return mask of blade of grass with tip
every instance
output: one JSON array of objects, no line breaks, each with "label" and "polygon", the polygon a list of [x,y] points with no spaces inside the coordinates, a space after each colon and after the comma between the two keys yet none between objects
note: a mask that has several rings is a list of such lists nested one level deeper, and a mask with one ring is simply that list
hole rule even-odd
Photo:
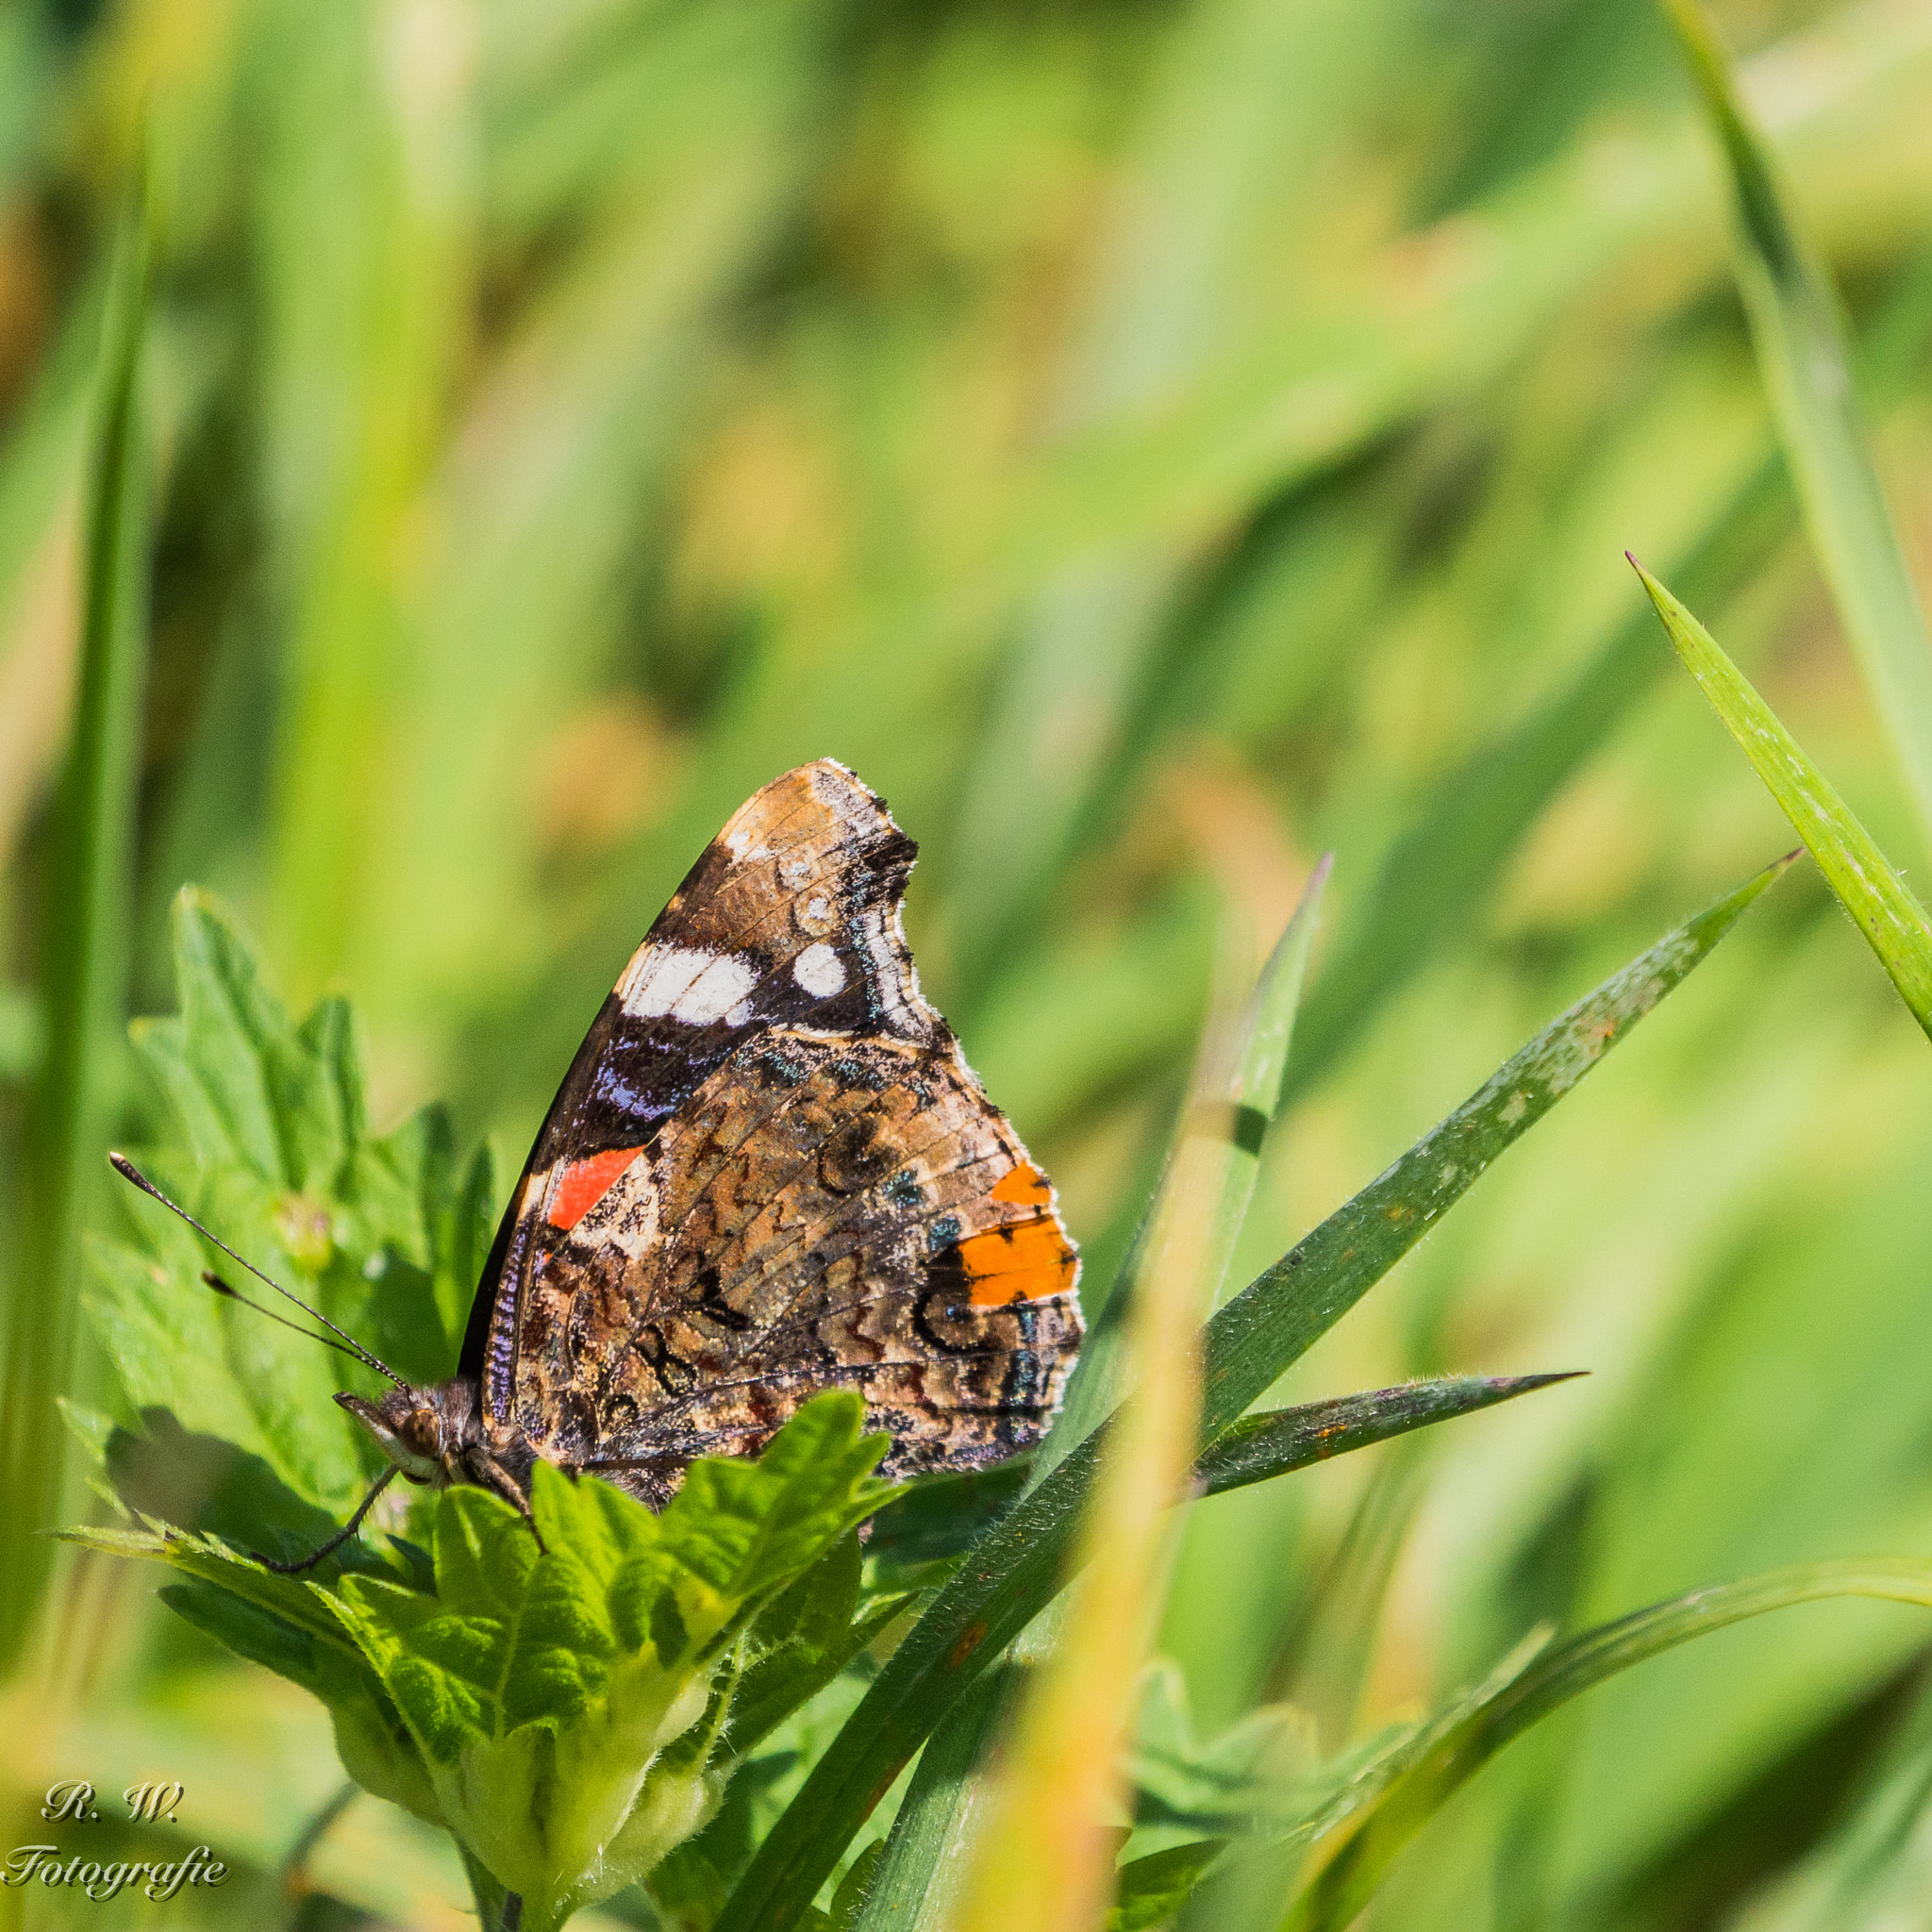
[{"label": "blade of grass with tip", "polygon": [[1446,1376],[1256,1414],[1237,1422],[1201,1454],[1195,1471],[1205,1495],[1220,1494],[1507,1401],[1575,1378],[1582,1371],[1499,1377]]},{"label": "blade of grass with tip", "polygon": [[1632,560],[1678,654],[1808,849],[1841,904],[1859,928],[1922,1028],[1932,1038],[1932,929],[1923,907],[1836,791],[1690,611],[1660,583]]},{"label": "blade of grass with tip", "polygon": [[1623,1671],[1700,1636],[1775,1609],[1835,1598],[1863,1597],[1932,1607],[1932,1571],[1922,1564],[1878,1560],[1826,1563],[1780,1571],[1738,1583],[1707,1588],[1631,1614],[1551,1648],[1540,1648],[1525,1662],[1413,1733],[1370,1765],[1294,1835],[1294,1851],[1345,1830],[1347,1839],[1282,1921],[1282,1932],[1340,1932],[1364,1907],[1391,1861],[1444,1803],[1506,1745],[1568,1702]]},{"label": "blade of grass with tip", "polygon": [[[1552,1023],[1438,1127],[1215,1315],[1205,1331],[1202,1435],[1208,1442],[1221,1435],[1421,1238],[1503,1151],[1576,1085],[1606,1052],[1694,969],[1784,867],[1781,861],[1665,937]],[[948,1709],[1054,1596],[1097,1457],[1098,1434],[1082,1441],[1022,1504],[983,1537],[881,1670],[858,1708],[762,1842],[716,1923],[715,1932],[776,1932],[808,1905],[870,1812]]]},{"label": "blade of grass with tip", "polygon": [[1806,233],[1770,154],[1740,100],[1727,58],[1699,0],[1665,0],[1666,9],[1723,148],[1735,192],[1740,240],[1738,273],[1759,363],[1798,491],[1807,527],[1915,807],[1923,834],[1932,843],[1932,639],[1876,470],[1857,391],[1844,318],[1828,269]]},{"label": "blade of grass with tip", "polygon": [[1516,1138],[1574,1087],[1591,1066],[1705,957],[1747,908],[1792,861],[1782,858],[1670,934],[1573,1007],[1504,1065],[1481,1090],[1225,1307],[1211,1324],[1204,1391],[1204,1427],[1215,1434],[1230,1425],[1413,1245]]},{"label": "blade of grass with tip", "polygon": [[10,1289],[4,1391],[0,1391],[0,1491],[8,1500],[0,1567],[0,1670],[15,1662],[31,1626],[51,1563],[52,1545],[42,1534],[60,1509],[67,1437],[55,1409],[74,1370],[77,1228],[104,1135],[101,1058],[111,1051],[125,1004],[135,812],[146,649],[145,579],[150,526],[139,382],[148,282],[149,221],[144,190],[123,232],[115,291],[103,329],[88,518],[80,675],[71,744],[54,810],[42,972],[45,1047],[25,1120],[19,1245]]}]

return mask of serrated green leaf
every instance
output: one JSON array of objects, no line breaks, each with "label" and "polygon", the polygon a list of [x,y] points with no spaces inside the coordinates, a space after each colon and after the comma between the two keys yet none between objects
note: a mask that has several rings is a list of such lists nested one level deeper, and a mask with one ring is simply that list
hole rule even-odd
[{"label": "serrated green leaf", "polygon": [[[808,1572],[827,1592],[825,1622],[849,1629],[857,1556],[825,1569],[824,1558],[893,1491],[870,1477],[886,1441],[863,1434],[863,1403],[853,1391],[832,1391],[807,1403],[756,1461],[698,1460],[661,1516],[591,1476],[575,1483],[546,1462],[532,1471],[532,1508],[546,1555],[513,1507],[483,1490],[454,1487],[438,1497],[434,1543],[436,1596],[362,1575],[349,1578],[329,1601],[408,1725],[449,1825],[502,1886],[525,1898],[525,1924],[546,1925],[639,1878],[711,1816],[727,1772],[729,1693],[713,1694],[719,1666],[738,1671],[760,1610]],[[795,1606],[791,1635],[817,1622],[809,1603]],[[769,1701],[781,1688],[769,1678],[760,1692]]]},{"label": "serrated green leaf", "polygon": [[[1612,1046],[1697,965],[1779,872],[1775,865],[1664,938],[1550,1024],[1432,1132],[1214,1316],[1205,1333],[1203,1435],[1208,1442],[1221,1434],[1431,1227],[1504,1150],[1577,1084]],[[888,1660],[864,1701],[757,1854],[718,1923],[727,1932],[770,1932],[812,1896],[877,1799],[966,1688],[1055,1594],[1096,1457],[1097,1440],[1089,1436],[1021,1505],[989,1532]]]},{"label": "serrated green leaf", "polygon": [[1932,840],[1932,638],[1878,475],[1860,408],[1844,316],[1827,267],[1806,233],[1766,145],[1742,105],[1726,55],[1699,0],[1668,0],[1667,10],[1728,163],[1739,220],[1739,275],[1759,361],[1799,494],[1807,530],[1927,838]]},{"label": "serrated green leaf", "polygon": [[[453,1372],[493,1210],[490,1157],[480,1150],[459,1180],[448,1110],[426,1107],[380,1139],[369,1135],[355,1024],[344,1003],[325,1000],[298,1026],[267,986],[251,948],[206,896],[182,892],[173,914],[179,1015],[136,1025],[137,1047],[173,1105],[189,1142],[191,1159],[152,1158],[155,1178],[231,1246],[363,1341],[405,1377],[431,1383]],[[133,1407],[169,1408],[188,1430],[223,1438],[264,1460],[291,1491],[340,1516],[355,1504],[380,1462],[373,1443],[329,1399],[339,1388],[371,1395],[383,1386],[367,1369],[209,1293],[198,1277],[206,1266],[233,1276],[236,1265],[150,1202],[127,1201],[147,1253],[105,1241],[91,1244],[93,1284],[84,1305]]]},{"label": "serrated green leaf", "polygon": [[[348,1545],[356,1574],[333,1560],[308,1579],[275,1574],[208,1536],[171,1530],[67,1532],[89,1548],[166,1562],[181,1578],[166,1594],[171,1607],[227,1647],[294,1680],[328,1704],[344,1766],[360,1784],[449,1827],[499,1885],[525,1897],[525,1924],[556,1925],[579,1905],[623,1888],[706,1822],[731,1767],[730,1696],[742,1674],[754,1688],[743,1747],[831,1677],[891,1610],[875,1605],[855,1621],[860,1570],[853,1526],[894,1491],[870,1476],[885,1442],[863,1433],[863,1401],[839,1390],[808,1402],[758,1461],[693,1465],[691,1482],[660,1516],[592,1477],[575,1482],[543,1461],[533,1470],[532,1505],[547,1555],[517,1511],[493,1494],[460,1485],[440,1492],[434,1515],[434,1591]],[[135,1507],[192,1508],[223,1524],[275,1484],[266,1468],[225,1444],[187,1439],[170,1418],[155,1418],[158,1439],[109,1438],[107,1459]],[[709,1520],[707,1499],[723,1495],[722,1522]]]},{"label": "serrated green leaf", "polygon": [[1932,924],[1915,896],[1830,783],[1697,619],[1639,563],[1636,568],[1678,654],[1816,860],[1832,890],[1868,941],[1918,1023],[1932,1038]]}]

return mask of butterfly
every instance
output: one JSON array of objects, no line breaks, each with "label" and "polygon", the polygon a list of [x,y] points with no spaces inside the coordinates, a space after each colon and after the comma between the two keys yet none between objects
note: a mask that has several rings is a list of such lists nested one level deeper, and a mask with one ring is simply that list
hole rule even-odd
[{"label": "butterfly", "polygon": [[[376,1403],[347,1391],[335,1398],[381,1445],[389,1466],[338,1539],[285,1571],[308,1567],[354,1532],[388,1480],[483,1485],[529,1514],[529,1478],[537,1458],[608,1480],[656,1508],[671,1499],[694,1457],[755,1455],[814,1392],[855,1388],[890,1444],[880,1468],[888,1477],[982,1466],[1035,1443],[1056,1411],[1082,1338],[1077,1259],[1050,1184],[969,1067],[952,1029],[923,997],[902,927],[903,893],[918,850],[877,797],[843,766],[824,758],[785,774],[749,798],[705,850],[617,979],[561,1083],[507,1208],[478,1285],[455,1375],[431,1387],[408,1383],[311,1308],[342,1346],[395,1385]],[[118,1155],[115,1167],[147,1191],[166,1199]]]}]

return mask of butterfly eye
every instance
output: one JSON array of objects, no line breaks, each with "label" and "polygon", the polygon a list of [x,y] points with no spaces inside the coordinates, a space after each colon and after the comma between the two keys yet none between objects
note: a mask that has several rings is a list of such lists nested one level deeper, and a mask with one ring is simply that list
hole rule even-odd
[{"label": "butterfly eye", "polygon": [[441,1454],[441,1426],[436,1411],[428,1406],[420,1406],[407,1412],[396,1426],[396,1435],[410,1451],[428,1458],[435,1458]]}]

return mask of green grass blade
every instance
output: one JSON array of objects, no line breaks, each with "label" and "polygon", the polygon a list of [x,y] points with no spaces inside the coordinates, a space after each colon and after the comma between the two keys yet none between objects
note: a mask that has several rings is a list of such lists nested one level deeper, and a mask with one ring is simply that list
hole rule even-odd
[{"label": "green grass blade", "polygon": [[1703,959],[1746,908],[1790,864],[1789,858],[1777,862],[1664,938],[1566,1011],[1502,1066],[1485,1086],[1226,1306],[1210,1325],[1204,1385],[1204,1432],[1209,1440],[1235,1421],[1424,1236],[1500,1154],[1574,1086],[1599,1058]]},{"label": "green grass blade", "polygon": [[1241,1419],[1205,1449],[1198,1460],[1195,1474],[1206,1494],[1220,1494],[1507,1401],[1574,1378],[1577,1372],[1502,1377],[1442,1377],[1266,1412]]},{"label": "green grass blade", "polygon": [[1932,841],[1932,639],[1874,462],[1854,377],[1845,322],[1828,269],[1804,231],[1766,146],[1742,105],[1724,52],[1698,0],[1667,0],[1667,9],[1730,167],[1739,220],[1739,275],[1759,362],[1800,497],[1807,527],[1928,840]]},{"label": "green grass blade", "polygon": [[145,660],[149,520],[139,378],[147,294],[149,231],[145,199],[125,228],[115,293],[103,330],[87,539],[80,673],[72,740],[54,810],[42,972],[45,1047],[25,1119],[20,1233],[8,1318],[5,1391],[0,1391],[0,1492],[8,1497],[0,1566],[0,1671],[15,1663],[33,1623],[52,1558],[46,1536],[60,1507],[67,1436],[55,1407],[73,1374],[78,1225],[103,1144],[103,1058],[112,1054],[126,1003],[134,826]]},{"label": "green grass blade", "polygon": [[1865,937],[1923,1029],[1932,1038],[1932,931],[1925,911],[1836,791],[1693,614],[1639,564],[1637,569],[1676,651],[1807,847],[1840,901]]},{"label": "green grass blade", "polygon": [[1853,1595],[1932,1607],[1932,1570],[1911,1562],[1849,1561],[1779,1571],[1737,1584],[1708,1588],[1642,1609],[1534,1656],[1525,1665],[1416,1732],[1368,1768],[1297,1835],[1301,1843],[1315,1843],[1343,1828],[1350,1836],[1283,1921],[1283,1932],[1339,1932],[1362,1909],[1395,1855],[1461,1786],[1510,1741],[1571,1700],[1623,1671],[1702,1635],[1784,1607]]},{"label": "green grass blade", "polygon": [[[1556,1020],[1423,1141],[1214,1316],[1205,1335],[1202,1436],[1210,1444],[1441,1217],[1496,1157],[1574,1086],[1607,1050],[1701,961],[1786,862],[1779,863],[1670,934]],[[1097,1433],[1081,1441],[1019,1507],[985,1535],[887,1662],[859,1706],[757,1852],[718,1920],[714,1932],[776,1932],[807,1906],[867,1816],[942,1716],[1050,1600],[1060,1583],[1099,1449]]]}]

